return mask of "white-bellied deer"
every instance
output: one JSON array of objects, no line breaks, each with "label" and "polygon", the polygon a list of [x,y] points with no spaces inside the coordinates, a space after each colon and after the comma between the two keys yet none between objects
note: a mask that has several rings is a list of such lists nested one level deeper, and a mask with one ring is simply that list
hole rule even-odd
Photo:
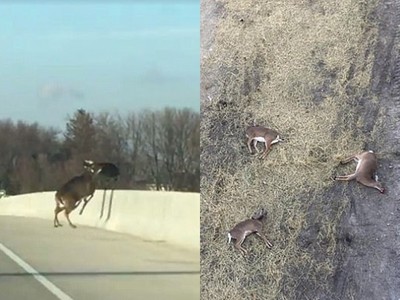
[{"label": "white-bellied deer", "polygon": [[83,210],[88,202],[93,196],[95,190],[95,186],[94,177],[100,170],[96,168],[93,162],[89,160],[85,160],[83,164],[85,169],[84,173],[79,176],[75,176],[63,185],[56,193],[55,197],[56,203],[54,223],[54,227],[62,226],[58,219],[58,214],[64,210],[65,215],[71,227],[76,228],[76,227],[70,220],[69,216],[70,212],[74,210],[80,203],[83,198],[84,204],[81,210],[80,215],[83,211]]},{"label": "white-bellied deer", "polygon": [[272,129],[260,126],[249,126],[246,130],[247,144],[249,151],[252,155],[251,143],[253,142],[253,145],[258,154],[259,151],[257,147],[257,142],[261,142],[265,143],[265,149],[263,153],[262,152],[262,157],[266,158],[271,149],[272,145],[285,140],[280,137],[278,132]]},{"label": "white-bellied deer", "polygon": [[263,223],[266,217],[267,213],[264,209],[259,210],[261,211],[255,213],[252,218],[241,222],[234,226],[235,227],[228,232],[228,243],[230,243],[231,239],[235,239],[234,247],[240,251],[243,255],[247,255],[247,250],[241,246],[247,236],[254,233],[261,238],[265,243],[268,248],[272,248],[273,244],[269,241],[267,239],[262,233]]},{"label": "white-bellied deer", "polygon": [[337,176],[333,179],[338,180],[350,181],[354,179],[358,182],[368,187],[374,188],[378,190],[382,193],[384,193],[384,189],[381,183],[377,181],[377,177],[375,173],[377,169],[377,157],[373,151],[366,151],[359,154],[353,155],[341,161],[341,164],[345,164],[353,160],[357,162],[355,173],[348,175],[341,176]]}]

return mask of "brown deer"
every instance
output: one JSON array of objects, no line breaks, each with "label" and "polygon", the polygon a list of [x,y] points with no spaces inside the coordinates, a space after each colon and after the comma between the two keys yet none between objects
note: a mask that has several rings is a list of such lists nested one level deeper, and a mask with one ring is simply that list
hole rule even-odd
[{"label": "brown deer", "polygon": [[280,137],[278,132],[272,129],[260,126],[250,126],[246,129],[247,145],[250,153],[252,154],[251,144],[253,141],[253,145],[257,153],[261,152],[257,149],[257,142],[261,142],[265,143],[265,149],[261,155],[262,158],[266,158],[271,149],[272,145],[285,140]]},{"label": "brown deer", "polygon": [[359,154],[353,155],[341,161],[341,164],[345,164],[353,160],[357,162],[355,173],[348,175],[341,176],[337,176],[333,179],[338,180],[350,181],[354,179],[358,182],[368,187],[374,188],[378,190],[382,193],[385,191],[381,183],[377,181],[378,179],[375,173],[377,169],[377,158],[374,152],[370,150],[371,151],[366,151]]},{"label": "brown deer", "polygon": [[101,171],[93,162],[89,160],[85,160],[83,164],[85,170],[83,174],[74,177],[64,184],[56,193],[55,197],[56,203],[54,223],[54,227],[62,226],[59,221],[57,215],[62,211],[64,211],[66,217],[71,227],[76,228],[76,226],[70,220],[69,215],[80,203],[83,199],[84,203],[80,215],[83,211],[83,210],[89,201],[93,196],[95,188],[94,176]]},{"label": "brown deer", "polygon": [[247,255],[247,250],[241,246],[247,236],[254,233],[262,239],[265,243],[268,248],[272,248],[273,244],[263,235],[262,230],[263,226],[263,222],[266,218],[267,212],[263,209],[259,210],[261,211],[255,213],[251,218],[241,222],[234,226],[235,227],[228,232],[228,243],[230,243],[231,239],[235,239],[234,247],[240,251],[243,255]]}]

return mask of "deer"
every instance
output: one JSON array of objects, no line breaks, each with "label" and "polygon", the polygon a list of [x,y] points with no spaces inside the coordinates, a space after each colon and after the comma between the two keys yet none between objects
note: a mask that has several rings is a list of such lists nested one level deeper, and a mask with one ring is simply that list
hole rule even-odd
[{"label": "deer", "polygon": [[[102,218],[104,212],[104,208],[106,195],[106,190],[118,180],[120,173],[119,169],[115,164],[108,162],[96,162],[98,163],[94,163],[95,168],[99,170],[99,174],[98,172],[99,177],[103,178],[105,182],[105,185],[101,209],[100,218]],[[111,209],[114,189],[111,189],[111,193],[109,202],[109,206],[108,211],[107,220],[110,218],[111,214]]]},{"label": "deer", "polygon": [[262,234],[263,223],[267,215],[267,210],[262,209],[255,213],[251,218],[241,222],[235,225],[228,233],[228,245],[232,239],[235,239],[234,247],[240,251],[243,255],[243,256],[247,255],[247,250],[241,246],[247,236],[254,233],[262,239],[266,243],[267,248],[271,249],[274,245]]},{"label": "deer", "polygon": [[380,182],[378,182],[378,178],[376,174],[377,166],[377,158],[375,154],[372,150],[368,150],[358,154],[355,154],[345,159],[340,162],[341,164],[345,164],[353,160],[357,163],[356,169],[354,173],[349,175],[337,176],[334,179],[336,180],[349,181],[354,179],[365,186],[374,188],[383,194],[385,191]]},{"label": "deer", "polygon": [[84,200],[84,204],[81,210],[82,215],[83,210],[89,201],[93,196],[95,191],[95,187],[94,176],[98,174],[100,171],[94,163],[94,162],[86,159],[83,163],[84,171],[82,175],[76,176],[72,178],[58,189],[55,196],[56,206],[55,210],[54,227],[62,226],[58,219],[58,214],[63,211],[64,211],[66,217],[69,224],[73,229],[77,227],[70,221],[69,215],[73,210],[77,208],[82,200]]},{"label": "deer", "polygon": [[249,126],[246,130],[247,144],[250,154],[252,154],[251,144],[253,141],[253,145],[257,153],[261,152],[257,147],[257,142],[261,142],[265,143],[265,149],[261,155],[261,157],[266,158],[268,154],[271,150],[271,146],[276,143],[284,141],[280,136],[278,132],[272,129],[261,126],[255,125],[257,126]]},{"label": "deer", "polygon": [[116,181],[118,178],[120,174],[119,168],[115,165],[115,164],[107,162],[101,162],[93,164],[96,166],[99,170],[100,168],[99,175],[103,176],[108,179],[106,180]]},{"label": "deer", "polygon": [[[114,182],[117,181],[120,174],[118,167],[112,163],[106,162],[98,162],[88,161],[93,167],[97,172],[98,177],[101,177],[105,179],[106,185],[104,191],[102,205],[100,218],[103,216],[105,200],[106,191],[108,186],[110,185]],[[84,204],[79,214],[82,215],[84,209],[89,201],[93,196],[93,194],[91,194],[88,198],[84,198]],[[109,208],[107,220],[109,219],[111,211],[112,198],[113,194],[113,189],[110,198]]]}]

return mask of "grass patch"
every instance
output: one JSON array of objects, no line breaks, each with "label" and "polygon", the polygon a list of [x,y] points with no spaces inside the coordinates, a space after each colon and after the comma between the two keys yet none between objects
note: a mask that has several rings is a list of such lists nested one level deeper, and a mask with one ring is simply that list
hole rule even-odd
[{"label": "grass patch", "polygon": [[[363,149],[370,141],[369,133],[363,132],[365,124],[359,113],[360,106],[369,98],[369,86],[374,58],[373,51],[377,34],[377,26],[369,19],[376,3],[353,1],[259,1],[244,0],[240,1],[220,1],[226,10],[217,27],[212,51],[202,65],[203,70],[213,70],[211,80],[217,93],[211,101],[205,100],[202,104],[201,143],[202,150],[201,217],[202,298],[207,299],[283,299],[308,299],[303,283],[323,290],[332,278],[339,220],[348,203],[342,191],[346,184],[341,183],[328,203],[321,196],[336,185],[331,178],[335,173],[345,174],[354,169],[354,165],[337,168],[339,160]],[[249,258],[243,258],[227,242],[226,233],[238,222],[251,216],[260,207],[264,207],[270,212],[265,226],[267,235],[276,246],[270,251],[256,236],[248,237],[243,246],[250,251]],[[254,119],[259,124],[274,128],[287,140],[275,146],[265,161],[250,155],[245,144],[245,129]]]}]

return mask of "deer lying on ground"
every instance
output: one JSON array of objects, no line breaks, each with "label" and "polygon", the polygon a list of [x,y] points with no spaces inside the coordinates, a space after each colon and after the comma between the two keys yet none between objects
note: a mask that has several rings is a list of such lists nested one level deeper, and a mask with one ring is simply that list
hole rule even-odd
[{"label": "deer lying on ground", "polygon": [[62,211],[64,211],[66,217],[71,227],[76,228],[76,227],[70,220],[69,216],[70,212],[74,210],[79,205],[83,198],[84,204],[81,210],[81,214],[88,202],[93,196],[95,189],[94,177],[100,170],[96,167],[92,161],[85,160],[83,164],[85,170],[83,174],[79,176],[75,176],[63,185],[56,193],[55,197],[56,203],[54,223],[54,227],[62,226],[58,219],[58,214]]},{"label": "deer lying on ground", "polygon": [[353,155],[341,161],[341,164],[345,164],[353,160],[357,162],[355,173],[348,175],[341,176],[337,176],[333,179],[338,180],[350,181],[354,179],[358,182],[368,187],[374,188],[378,190],[382,193],[384,193],[384,189],[381,183],[377,181],[378,179],[375,173],[377,168],[377,160],[376,156],[373,151],[366,151],[359,154]]},{"label": "deer lying on ground", "polygon": [[230,243],[231,239],[235,239],[234,247],[240,251],[243,255],[247,255],[247,250],[241,246],[247,236],[254,233],[262,239],[265,243],[268,248],[272,248],[273,244],[269,241],[267,239],[262,233],[263,221],[265,220],[267,213],[264,209],[262,209],[253,215],[252,218],[241,222],[234,226],[235,227],[228,232],[228,243]]},{"label": "deer lying on ground", "polygon": [[251,126],[246,129],[246,137],[248,138],[247,145],[250,153],[252,154],[251,144],[252,142],[255,149],[258,153],[260,152],[257,147],[257,142],[261,142],[265,143],[265,149],[261,156],[261,157],[266,158],[271,149],[272,145],[285,140],[279,137],[279,133],[273,129],[267,128],[260,126]]}]

